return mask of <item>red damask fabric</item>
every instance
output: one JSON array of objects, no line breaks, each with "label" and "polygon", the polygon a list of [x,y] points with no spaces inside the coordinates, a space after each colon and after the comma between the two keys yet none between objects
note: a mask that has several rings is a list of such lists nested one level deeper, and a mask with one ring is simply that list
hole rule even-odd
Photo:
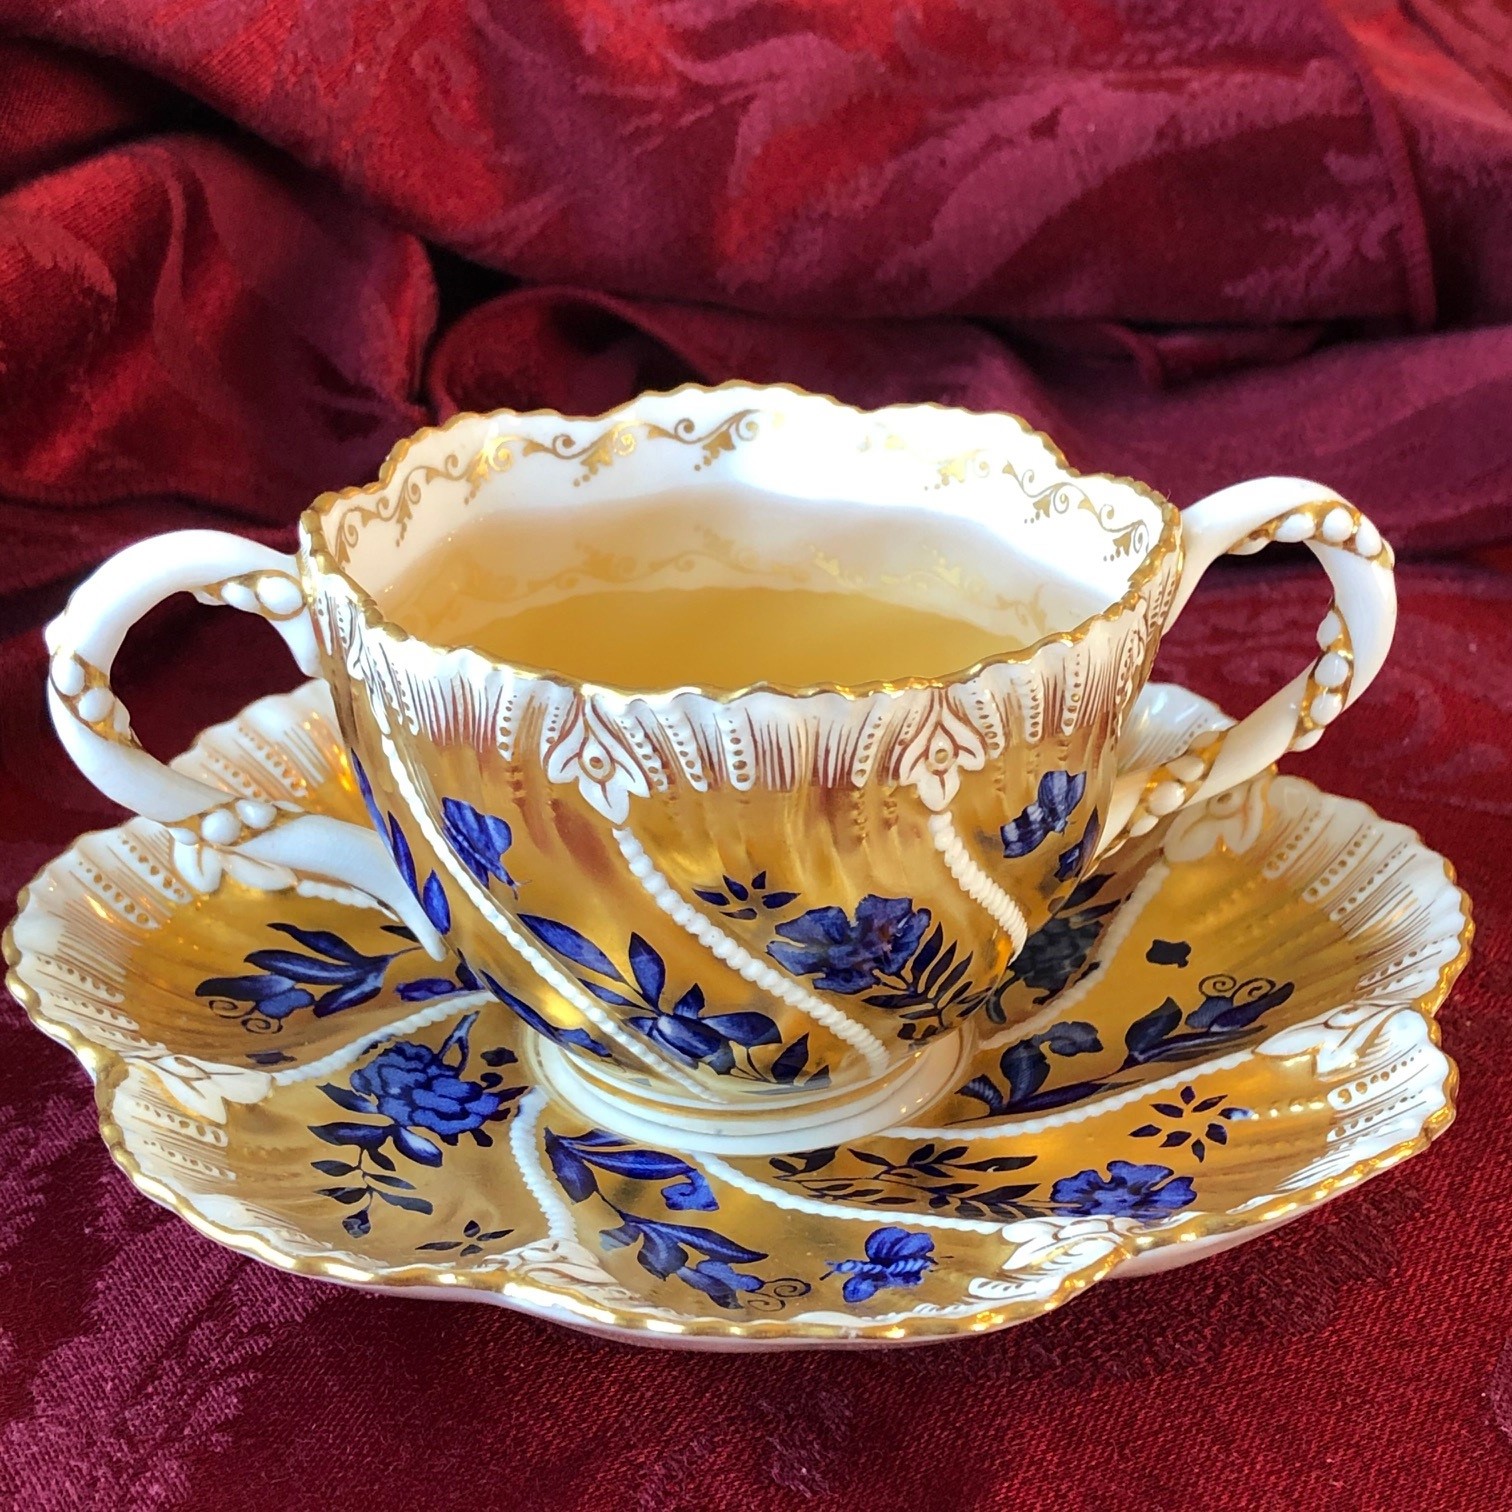
[{"label": "red damask fabric", "polygon": [[[1052,433],[1077,465],[1137,474],[1181,502],[1257,472],[1315,475],[1368,508],[1400,550],[1403,618],[1394,659],[1369,699],[1295,769],[1412,824],[1456,862],[1479,914],[1478,955],[1444,1013],[1445,1042],[1464,1069],[1459,1123],[1435,1150],[1272,1237],[1172,1276],[1099,1288],[1056,1315],[1000,1336],[910,1352],[739,1357],[638,1353],[486,1308],[362,1298],[226,1254],[132,1192],[108,1163],[76,1063],[0,1004],[0,1502],[42,1508],[1290,1507],[1499,1509],[1512,1504],[1512,1304],[1509,1190],[1512,797],[1512,18],[1492,0],[1277,0],[1220,7],[1130,0],[532,0],[220,0],[0,0],[0,895],[8,896],[79,831],[117,818],[64,763],[43,715],[41,626],[83,571],[124,542],[182,524],[223,524],[287,546],[296,512],[319,490],[366,479],[396,437],[462,407],[596,408],[684,378],[786,380],[866,403],[919,398],[1018,411]],[[1299,665],[1324,596],[1318,575],[1270,558],[1219,573],[1175,634],[1160,668],[1243,712]],[[150,742],[165,751],[290,675],[274,641],[240,618],[166,607],[123,654],[121,680]]]}]

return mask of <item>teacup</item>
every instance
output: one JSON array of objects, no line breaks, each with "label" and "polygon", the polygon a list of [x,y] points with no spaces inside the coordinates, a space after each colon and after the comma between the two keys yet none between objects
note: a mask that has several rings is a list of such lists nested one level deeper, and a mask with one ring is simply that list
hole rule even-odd
[{"label": "teacup", "polygon": [[[543,1066],[604,1115],[727,1131],[769,1126],[794,1141],[903,1116],[948,1084],[960,1053],[985,1029],[1011,961],[1103,854],[1182,806],[1247,780],[1289,750],[1308,747],[1379,672],[1395,623],[1392,557],[1373,524],[1326,486],[1283,477],[1240,483],[1180,513],[1142,483],[1072,470],[1051,442],[1014,417],[923,405],[866,412],[789,388],[731,384],[646,395],[593,420],[551,413],[463,415],[396,445],[374,484],[322,496],[304,516],[295,557],[218,532],[177,532],[125,549],[84,583],[49,630],[51,710],[69,754],[107,796],[172,827],[182,876],[205,889],[227,874],[258,887],[291,886],[299,872],[361,889],[388,905],[431,952],[460,951],[475,982],[537,1031]],[[389,612],[425,560],[465,560],[478,521],[506,542],[514,520],[562,546],[553,571],[517,577],[511,602],[571,616],[577,596],[606,588],[657,595],[768,590],[777,616],[787,589],[850,595],[907,616],[944,616],[997,649],[963,668],[916,663],[856,684],[616,687],[425,639]],[[262,614],[280,630],[302,668],[329,684],[373,829],[230,796],[161,764],[137,746],[108,674],[130,624],[172,591]],[[1116,746],[1164,634],[1215,557],[1304,541],[1324,564],[1335,593],[1312,664],[1245,720],[1155,770],[1120,771]],[[605,552],[595,533],[655,504],[682,534]]]}]

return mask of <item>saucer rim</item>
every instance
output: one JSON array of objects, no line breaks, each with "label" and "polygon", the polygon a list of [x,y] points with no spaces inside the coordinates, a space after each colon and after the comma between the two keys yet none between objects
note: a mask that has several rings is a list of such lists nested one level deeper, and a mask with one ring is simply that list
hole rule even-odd
[{"label": "saucer rim", "polygon": [[[1447,884],[1457,894],[1460,917],[1455,954],[1439,966],[1433,985],[1395,1010],[1422,1018],[1430,1044],[1443,1061],[1442,1106],[1427,1114],[1416,1134],[1297,1191],[1271,1194],[1270,1200],[1242,1211],[1204,1212],[1155,1232],[1120,1233],[1104,1257],[1066,1273],[1051,1291],[997,1310],[990,1305],[965,1315],[856,1320],[845,1325],[766,1318],[733,1325],[716,1318],[684,1318],[673,1335],[648,1312],[583,1301],[575,1292],[543,1282],[522,1283],[503,1270],[462,1272],[428,1261],[366,1270],[338,1257],[340,1250],[300,1256],[276,1248],[255,1232],[227,1227],[202,1214],[191,1201],[140,1167],[114,1114],[116,1094],[137,1068],[129,1057],[96,1044],[68,1023],[48,1017],[45,997],[19,974],[25,955],[14,939],[16,925],[35,902],[32,891],[88,838],[113,836],[123,825],[85,832],[45,863],[17,896],[17,907],[0,940],[6,965],[6,986],[41,1033],[71,1052],[91,1077],[100,1135],[116,1165],[136,1189],[214,1242],[285,1271],[375,1292],[488,1302],[616,1340],[710,1349],[737,1349],[858,1346],[938,1341],[991,1331],[1042,1316],[1103,1279],[1164,1269],[1152,1256],[1170,1254],[1170,1267],[1246,1241],[1318,1207],[1426,1149],[1450,1127],[1456,1115],[1460,1068],[1442,1049],[1437,1014],[1468,962],[1475,933],[1472,905],[1451,862],[1428,846],[1415,828],[1382,818],[1371,806],[1294,777],[1325,799],[1359,807],[1365,820],[1398,826],[1418,849],[1440,860]],[[302,699],[325,686],[317,680],[249,702],[233,719],[202,729],[186,755],[220,731],[231,729],[252,710],[276,701]],[[1201,1251],[1177,1258],[1190,1245]]]}]

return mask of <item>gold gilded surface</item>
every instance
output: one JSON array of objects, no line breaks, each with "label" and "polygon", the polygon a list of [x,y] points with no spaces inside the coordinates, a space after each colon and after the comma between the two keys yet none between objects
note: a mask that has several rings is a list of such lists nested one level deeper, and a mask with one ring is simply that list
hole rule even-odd
[{"label": "gold gilded surface", "polygon": [[[978,1010],[990,1029],[947,1095],[904,1127],[796,1153],[697,1156],[665,1140],[622,1139],[537,1083],[530,1029],[453,960],[431,962],[362,896],[313,883],[269,894],[230,881],[201,894],[176,875],[162,829],[143,820],[81,840],[33,881],[5,943],[9,985],[43,1031],[68,1046],[94,1075],[101,1130],[117,1162],[141,1190],[220,1242],[288,1270],[379,1289],[420,1288],[491,1300],[635,1340],[751,1346],[941,1338],[1023,1322],[1121,1268],[1146,1269],[1293,1216],[1421,1149],[1452,1120],[1455,1070],[1438,1049],[1433,1015],[1469,954],[1469,908],[1445,864],[1400,827],[1295,780],[1265,777],[1129,844],[1039,931],[1009,972],[1002,998]],[[235,790],[353,818],[363,810],[323,691],[312,685],[207,734],[187,765]],[[251,1001],[246,981],[291,969],[288,951],[325,963],[326,975],[286,996]],[[418,1088],[433,1093],[432,1113],[417,1113]]]}]

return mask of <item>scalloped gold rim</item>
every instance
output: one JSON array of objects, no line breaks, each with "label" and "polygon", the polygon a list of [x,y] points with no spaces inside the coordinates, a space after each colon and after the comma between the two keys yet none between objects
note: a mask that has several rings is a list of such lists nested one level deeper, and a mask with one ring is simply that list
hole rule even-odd
[{"label": "scalloped gold rim", "polygon": [[[492,669],[575,692],[657,702],[692,692],[716,703],[731,704],[757,694],[799,699],[832,693],[856,701],[875,695],[959,685],[996,666],[1029,663],[1049,646],[1079,644],[1100,624],[1109,623],[1137,609],[1150,582],[1169,557],[1181,554],[1180,513],[1162,494],[1135,478],[1103,472],[1083,472],[1071,467],[1055,441],[1019,416],[1005,412],[978,412],[932,402],[890,405],[874,411],[844,403],[833,396],[782,383],[762,384],[733,380],[713,386],[689,382],[668,390],[644,391],[625,403],[595,416],[570,415],[548,408],[522,412],[505,408],[488,412],[461,411],[439,426],[424,427],[394,444],[373,482],[321,493],[300,516],[301,552],[317,575],[337,580],[362,616],[365,629],[398,645],[412,640],[444,656],[464,651]],[[783,393],[807,401],[819,401],[852,415],[872,417],[925,411],[1011,420],[1027,436],[1043,444],[1070,479],[1098,478],[1129,489],[1156,505],[1163,521],[1159,535],[1130,577],[1126,592],[1115,602],[1064,631],[1049,633],[1030,645],[985,658],[960,671],[936,677],[914,677],[848,684],[824,682],[795,686],[763,681],[726,691],[687,683],[674,688],[632,689],[574,678],[545,668],[504,661],[469,645],[458,646],[418,637],[385,616],[367,590],[335,559],[325,537],[325,520],[336,504],[363,496],[375,497],[388,487],[402,461],[416,445],[468,422],[508,417],[514,420],[554,420],[566,423],[612,423],[623,420],[646,399],[669,399],[692,393],[710,395],[733,391]]]},{"label": "scalloped gold rim", "polygon": [[[285,1271],[364,1288],[401,1291],[423,1286],[465,1300],[480,1300],[480,1294],[533,1316],[550,1307],[589,1331],[647,1342],[796,1347],[809,1344],[929,1342],[994,1331],[1042,1316],[1114,1273],[1137,1254],[1263,1227],[1273,1219],[1298,1216],[1428,1148],[1454,1121],[1459,1080],[1457,1063],[1445,1056],[1444,1106],[1428,1116],[1415,1136],[1294,1193],[1280,1194],[1243,1212],[1199,1213],[1180,1225],[1152,1234],[1129,1236],[1101,1261],[1067,1277],[1050,1295],[1013,1307],[983,1310],[958,1318],[924,1317],[886,1323],[859,1319],[850,1327],[768,1319],[735,1326],[715,1319],[689,1319],[673,1327],[635,1311],[582,1301],[569,1290],[542,1282],[521,1283],[486,1271],[465,1276],[432,1263],[368,1271],[328,1256],[295,1256],[279,1251],[258,1236],[217,1224],[156,1178],[146,1174],[128,1150],[112,1112],[114,1094],[131,1070],[125,1058],[94,1045],[68,1026],[49,1019],[39,996],[18,974],[21,952],[14,940],[14,917],[0,938],[7,967],[6,986],[41,1031],[71,1051],[93,1079],[101,1135],[115,1163],[137,1189],[212,1240]],[[1472,907],[1449,860],[1440,857],[1447,880],[1459,896],[1461,921],[1456,955],[1440,967],[1433,987],[1412,1001],[1437,1049],[1441,1038],[1436,1015],[1469,960],[1474,933]],[[31,888],[56,861],[54,857],[17,896],[17,919],[29,905]],[[1435,855],[1413,828],[1413,843]]]}]

